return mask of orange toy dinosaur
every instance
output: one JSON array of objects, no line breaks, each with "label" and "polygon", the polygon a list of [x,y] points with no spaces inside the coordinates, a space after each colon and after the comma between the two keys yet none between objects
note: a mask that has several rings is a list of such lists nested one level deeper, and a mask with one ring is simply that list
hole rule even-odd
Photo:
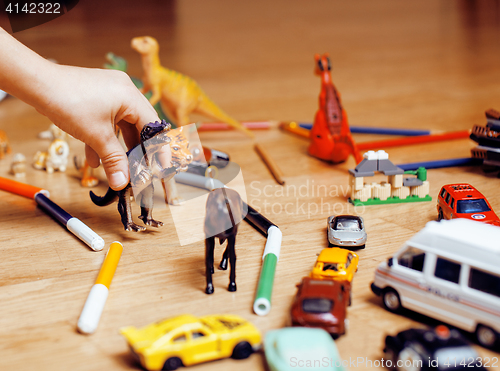
[{"label": "orange toy dinosaur", "polygon": [[307,152],[313,156],[321,159],[338,163],[345,161],[352,153],[357,163],[362,162],[362,157],[351,135],[346,113],[341,105],[340,96],[332,82],[330,61],[327,53],[322,56],[316,53],[315,57],[316,65],[315,73],[321,77],[321,91],[319,97],[319,109],[316,113],[314,123],[310,134],[311,142]]},{"label": "orange toy dinosaur", "polygon": [[153,38],[148,36],[132,38],[131,47],[141,55],[143,71],[144,72],[143,81],[144,86],[141,90],[142,93],[153,92],[149,100],[154,107],[160,100],[162,108],[173,123],[179,126],[183,126],[189,124],[189,114],[195,113],[207,116],[217,120],[220,120],[242,131],[251,138],[254,138],[254,134],[220,109],[203,91],[193,79],[178,72],[162,67],[160,63],[158,42]]}]

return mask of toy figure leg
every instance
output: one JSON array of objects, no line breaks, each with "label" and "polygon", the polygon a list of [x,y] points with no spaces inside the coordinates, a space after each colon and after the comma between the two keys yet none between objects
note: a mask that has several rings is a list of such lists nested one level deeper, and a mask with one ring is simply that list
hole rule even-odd
[{"label": "toy figure leg", "polygon": [[136,232],[143,231],[147,228],[138,225],[133,222],[132,218],[130,196],[130,191],[131,187],[129,183],[126,188],[119,192],[118,209],[121,216],[121,220],[124,227],[126,231],[134,231]]},{"label": "toy figure leg", "polygon": [[146,225],[150,225],[154,227],[158,227],[163,225],[162,221],[157,221],[152,218],[153,203],[154,189],[153,185],[151,184],[144,189],[139,195],[140,198],[137,200],[140,204],[141,208],[141,214],[139,217],[144,223]]},{"label": "toy figure leg", "polygon": [[205,293],[208,294],[212,294],[214,291],[212,280],[212,274],[214,259],[214,255],[215,239],[214,237],[210,237],[205,240],[206,256],[205,255],[206,270],[206,284],[207,282]]},{"label": "toy figure leg", "polygon": [[228,242],[227,249],[229,249],[230,272],[230,280],[228,288],[228,291],[232,292],[236,291],[236,281],[235,283],[236,275],[236,263],[235,242],[235,234],[229,237],[228,238]]},{"label": "toy figure leg", "polygon": [[227,270],[228,259],[229,249],[229,241],[228,244],[226,247],[225,251],[224,251],[222,259],[219,265],[219,269],[222,270]]}]

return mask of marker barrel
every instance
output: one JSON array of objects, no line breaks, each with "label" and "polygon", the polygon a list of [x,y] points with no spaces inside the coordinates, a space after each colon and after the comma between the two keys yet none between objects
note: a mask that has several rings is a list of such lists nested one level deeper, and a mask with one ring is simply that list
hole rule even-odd
[{"label": "marker barrel", "polygon": [[6,178],[0,177],[0,189],[22,196],[29,198],[34,199],[37,194],[42,193],[48,197],[49,193],[47,190],[16,181]]},{"label": "marker barrel", "polygon": [[109,288],[123,250],[123,246],[118,242],[113,242],[110,247],[107,253],[95,283],[88,296],[77,325],[78,330],[82,333],[87,334],[91,334],[96,330],[109,293]]},{"label": "marker barrel", "polygon": [[282,232],[274,225],[269,228],[267,242],[264,251],[262,267],[255,298],[253,306],[253,309],[256,314],[262,316],[268,314],[271,309],[271,301],[275,275],[276,268],[280,253],[282,238]]},{"label": "marker barrel", "polygon": [[99,251],[103,249],[104,245],[104,240],[99,235],[78,219],[73,217],[59,206],[44,195],[40,193],[37,193],[34,198],[38,205],[42,208],[50,215],[60,223],[64,225],[67,229],[84,242],[95,251]]}]

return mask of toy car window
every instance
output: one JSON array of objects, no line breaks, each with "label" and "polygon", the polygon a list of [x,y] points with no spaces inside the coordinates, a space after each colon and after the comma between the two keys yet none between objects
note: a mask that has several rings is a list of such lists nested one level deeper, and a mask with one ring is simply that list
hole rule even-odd
[{"label": "toy car window", "polygon": [[186,337],[185,334],[181,334],[183,335],[180,335],[173,339],[172,342],[176,343],[177,342],[182,342],[186,341]]},{"label": "toy car window", "polygon": [[220,319],[217,320],[227,328],[229,329],[233,329],[242,325],[242,323],[237,321],[232,321]]},{"label": "toy car window", "polygon": [[446,203],[449,203],[451,195],[449,193],[447,194],[445,199]]},{"label": "toy car window", "polygon": [[323,271],[332,270],[336,272],[338,272],[339,271],[337,263],[325,263],[323,266]]},{"label": "toy car window", "polygon": [[330,311],[333,306],[333,301],[327,299],[315,298],[313,299],[304,299],[302,303],[302,310],[307,313],[325,313],[330,312]]},{"label": "toy car window", "polygon": [[500,297],[500,276],[489,273],[473,268],[471,268],[469,279],[469,287],[476,290],[499,297]]},{"label": "toy car window", "polygon": [[422,272],[423,270],[425,259],[425,252],[422,250],[413,247],[409,247],[406,251],[405,250],[398,259],[398,264],[401,266],[412,269],[417,271]]},{"label": "toy car window", "polygon": [[484,199],[478,199],[474,200],[458,200],[457,203],[457,213],[470,213],[487,212],[491,210]]},{"label": "toy car window", "polygon": [[444,198],[445,194],[446,196],[446,191],[443,187],[440,193],[440,196]]},{"label": "toy car window", "polygon": [[335,218],[335,223],[333,227],[336,230],[340,230],[357,231],[361,230],[361,225],[360,221],[356,218]]},{"label": "toy car window", "polygon": [[438,257],[436,263],[435,273],[435,277],[454,283],[458,283],[460,275],[461,265],[443,258]]},{"label": "toy car window", "polygon": [[453,210],[455,205],[455,200],[453,197],[451,200],[450,206]]},{"label": "toy car window", "polygon": [[349,253],[347,257],[347,260],[345,266],[347,268],[349,267],[353,258],[353,254],[351,253]]},{"label": "toy car window", "polygon": [[192,337],[193,340],[198,338],[206,336],[207,335],[199,331],[196,331],[191,333]]}]

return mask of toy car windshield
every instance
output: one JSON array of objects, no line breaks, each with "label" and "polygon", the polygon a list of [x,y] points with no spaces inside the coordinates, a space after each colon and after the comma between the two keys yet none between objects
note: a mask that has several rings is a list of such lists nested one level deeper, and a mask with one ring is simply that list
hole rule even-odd
[{"label": "toy car windshield", "polygon": [[339,270],[339,264],[335,263],[331,263],[327,264],[324,264],[322,271],[332,270],[338,272]]},{"label": "toy car windshield", "polygon": [[471,213],[486,212],[491,211],[491,210],[484,199],[477,199],[475,200],[459,200],[457,203],[457,213]]},{"label": "toy car windshield", "polygon": [[333,302],[334,301],[326,299],[315,298],[311,299],[304,299],[302,303],[302,310],[307,313],[326,313],[330,312],[330,311],[333,306]]},{"label": "toy car windshield", "polygon": [[333,228],[336,230],[340,230],[357,231],[361,230],[361,226],[359,220],[356,218],[339,218],[335,219]]}]

